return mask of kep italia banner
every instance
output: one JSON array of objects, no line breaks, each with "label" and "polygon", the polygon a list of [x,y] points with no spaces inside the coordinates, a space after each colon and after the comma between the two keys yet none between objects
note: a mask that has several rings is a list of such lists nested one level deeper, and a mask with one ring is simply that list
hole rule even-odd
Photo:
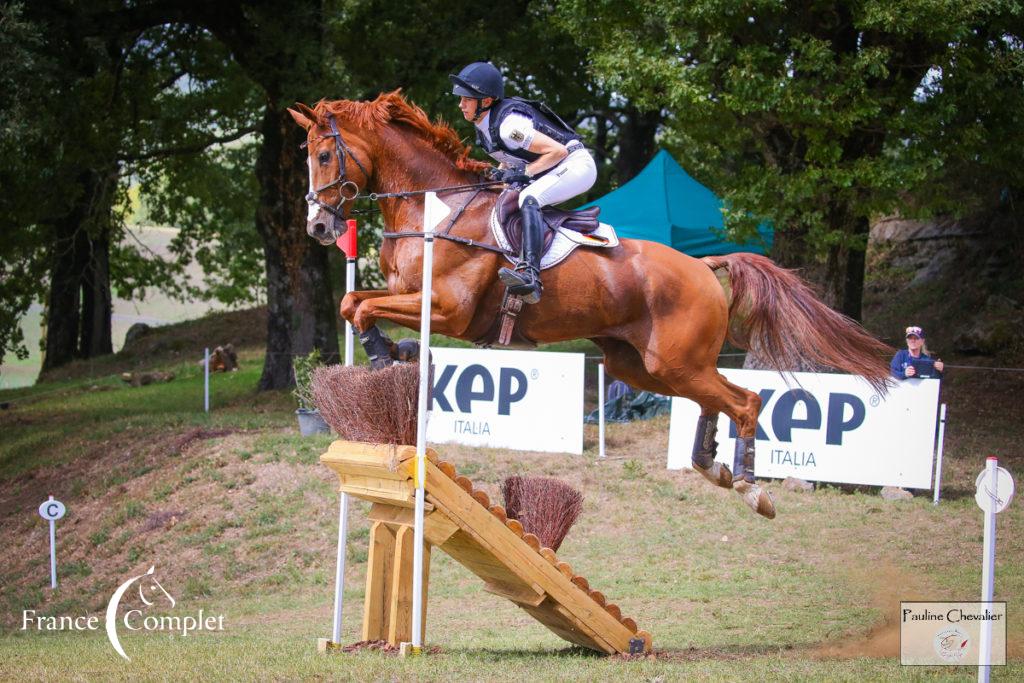
[{"label": "kep italia banner", "polygon": [[[756,476],[767,478],[794,477],[811,481],[930,489],[937,418],[939,380],[902,380],[883,396],[857,376],[837,374],[793,373],[788,382],[776,372],[724,368],[720,372],[732,383],[758,393],[763,401],[756,433]],[[673,397],[671,409],[668,469],[689,468],[699,408],[695,402]],[[733,423],[723,412],[718,419],[718,460],[732,467],[736,433]]]},{"label": "kep italia banner", "polygon": [[433,387],[427,438],[430,443],[456,443],[474,446],[500,447],[527,450],[583,454],[583,420],[584,354],[444,348],[432,347]]}]

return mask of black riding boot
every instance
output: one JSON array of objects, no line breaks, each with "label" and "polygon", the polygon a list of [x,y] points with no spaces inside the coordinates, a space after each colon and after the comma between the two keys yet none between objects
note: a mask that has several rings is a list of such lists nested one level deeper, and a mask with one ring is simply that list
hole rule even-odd
[{"label": "black riding boot", "polygon": [[515,269],[501,268],[499,272],[499,278],[509,289],[512,294],[522,297],[525,303],[532,304],[539,302],[542,291],[542,285],[539,276],[544,224],[540,205],[534,197],[527,197],[521,208],[523,223],[523,248],[520,260]]}]

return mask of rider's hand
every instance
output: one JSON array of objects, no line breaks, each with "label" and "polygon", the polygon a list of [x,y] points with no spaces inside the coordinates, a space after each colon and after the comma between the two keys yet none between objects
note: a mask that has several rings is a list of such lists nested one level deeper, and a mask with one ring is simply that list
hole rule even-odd
[{"label": "rider's hand", "polygon": [[914,367],[910,365],[908,365],[905,370],[905,377],[909,378],[914,376],[916,373],[916,371]]},{"label": "rider's hand", "polygon": [[944,369],[944,365],[943,361],[939,360],[934,361],[934,366],[937,371],[941,373]]},{"label": "rider's hand", "polygon": [[499,180],[503,170],[501,167],[488,167],[483,173],[484,177],[490,180]]},{"label": "rider's hand", "polygon": [[503,182],[507,184],[528,184],[532,179],[520,169],[508,168],[510,169],[499,169],[498,173],[495,179]]}]

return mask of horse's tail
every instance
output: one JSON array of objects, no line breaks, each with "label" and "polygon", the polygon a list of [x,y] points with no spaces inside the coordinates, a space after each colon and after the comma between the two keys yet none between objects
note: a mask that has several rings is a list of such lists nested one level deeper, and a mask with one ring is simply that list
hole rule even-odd
[{"label": "horse's tail", "polygon": [[857,322],[829,308],[818,298],[809,285],[792,271],[780,267],[766,257],[749,253],[736,253],[723,256],[706,256],[701,260],[713,270],[724,268],[728,271],[732,294],[729,309],[729,340],[739,347],[751,350],[780,373],[786,373],[807,363],[830,367],[862,377],[883,394],[888,386],[889,366],[886,357],[891,357],[894,350],[870,334]]}]

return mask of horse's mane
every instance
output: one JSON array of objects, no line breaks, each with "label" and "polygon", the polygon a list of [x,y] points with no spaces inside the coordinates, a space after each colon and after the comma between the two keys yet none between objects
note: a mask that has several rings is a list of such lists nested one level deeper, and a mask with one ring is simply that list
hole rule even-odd
[{"label": "horse's mane", "polygon": [[374,101],[322,100],[313,108],[320,125],[326,125],[326,115],[330,113],[350,122],[360,128],[373,130],[390,122],[406,125],[422,136],[436,149],[443,154],[459,169],[478,173],[488,167],[486,163],[469,158],[471,147],[464,144],[454,129],[441,119],[432,122],[421,108],[407,101],[399,89],[379,95]]}]

